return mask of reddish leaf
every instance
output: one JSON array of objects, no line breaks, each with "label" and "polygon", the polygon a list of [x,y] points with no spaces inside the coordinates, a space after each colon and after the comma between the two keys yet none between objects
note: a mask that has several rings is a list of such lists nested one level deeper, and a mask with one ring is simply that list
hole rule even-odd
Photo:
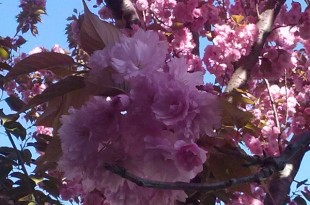
[{"label": "reddish leaf", "polygon": [[8,64],[4,62],[0,62],[0,70],[5,69],[6,70],[10,70],[12,67]]},{"label": "reddish leaf", "polygon": [[95,50],[100,50],[104,48],[107,44],[113,44],[117,42],[119,42],[120,32],[116,27],[111,24],[106,22],[99,19],[99,17],[92,13],[88,8],[85,2],[86,1],[83,1],[84,7],[84,18],[82,23],[80,36],[81,46],[88,54],[92,54]]},{"label": "reddish leaf", "polygon": [[[249,167],[245,166],[247,163],[244,158],[245,152],[240,149],[229,144],[227,144],[220,148],[221,154],[217,150],[210,152],[209,157],[207,164],[208,164],[208,169],[212,174],[213,178],[209,179],[212,180],[219,181],[228,180],[234,178],[238,178],[252,175],[254,173],[257,171],[255,167]],[[227,192],[241,191],[250,195],[251,195],[251,191],[250,184],[241,184],[230,187],[225,190]]]},{"label": "reddish leaf", "polygon": [[27,105],[23,110],[26,110],[30,108],[49,101],[50,100],[56,97],[61,96],[65,94],[82,88],[86,86],[85,85],[84,78],[79,76],[70,76],[50,86],[46,89],[40,94],[31,99]]},{"label": "reddish leaf", "polygon": [[307,202],[305,201],[306,200],[299,196],[296,197],[292,200],[298,205],[307,205]]},{"label": "reddish leaf", "polygon": [[302,191],[303,196],[309,201],[310,201],[310,193],[308,192],[306,192]]},{"label": "reddish leaf", "polygon": [[41,172],[46,171],[46,170],[55,168],[57,166],[57,162],[59,159],[61,155],[61,142],[59,137],[58,136],[54,136],[52,140],[49,145],[48,145],[44,155],[41,155],[36,161],[37,167],[35,168],[35,172]]},{"label": "reddish leaf", "polygon": [[230,126],[235,126],[238,128],[242,128],[248,123],[249,123],[252,117],[252,115],[250,112],[241,110],[239,108],[232,104],[228,102],[224,99],[223,98],[220,102],[221,109],[223,110],[222,113],[222,121],[223,125]]},{"label": "reddish leaf", "polygon": [[43,53],[38,53],[31,55],[28,57],[18,62],[9,72],[5,78],[7,79],[11,79],[23,74],[27,74],[41,69],[47,69],[52,71],[62,69],[60,70],[65,70],[69,68],[74,65],[74,60],[69,56],[64,54],[52,52],[41,52]]}]

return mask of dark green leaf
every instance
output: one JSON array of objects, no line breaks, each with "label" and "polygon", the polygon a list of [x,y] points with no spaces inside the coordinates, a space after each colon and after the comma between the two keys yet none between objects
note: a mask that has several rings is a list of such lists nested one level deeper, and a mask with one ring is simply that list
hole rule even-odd
[{"label": "dark green leaf", "polygon": [[8,131],[16,137],[22,139],[20,140],[24,140],[26,137],[26,129],[18,122],[12,121],[9,121],[5,122],[3,126],[4,126],[7,131]]},{"label": "dark green leaf", "polygon": [[19,112],[22,108],[26,106],[26,105],[22,100],[15,96],[12,95],[7,98],[5,100],[9,107],[13,110]]},{"label": "dark green leaf", "polygon": [[19,187],[15,187],[8,192],[11,198],[17,201],[21,198],[22,198],[32,193],[32,190],[27,186],[17,186]]},{"label": "dark green leaf", "polygon": [[58,205],[62,205],[60,202],[53,199],[49,196],[42,192],[43,191],[36,190],[36,194],[40,200],[40,201],[44,202],[48,202],[49,204]]},{"label": "dark green leaf", "polygon": [[19,172],[14,172],[10,174],[10,177],[12,177],[20,179],[23,181],[23,180],[27,180],[27,176],[23,173]]},{"label": "dark green leaf", "polygon": [[[5,156],[7,160],[9,160],[11,164],[14,164],[15,166],[15,162],[16,164],[18,159],[17,155],[16,150],[13,149],[15,148],[7,147],[0,147],[0,151],[1,155]],[[20,152],[18,149],[17,152]]]},{"label": "dark green leaf", "polygon": [[[8,175],[12,170],[13,166],[11,162],[9,162],[11,161],[6,159],[2,156],[0,156],[0,179],[3,179],[8,177]],[[0,189],[1,191],[1,187]]]},{"label": "dark green leaf", "polygon": [[49,180],[46,180],[42,181],[42,188],[52,195],[52,196],[57,197],[59,196],[59,189],[56,183]]},{"label": "dark green leaf", "polygon": [[15,114],[5,115],[2,108],[1,110],[0,108],[0,118],[2,122],[2,124],[3,124],[8,121],[15,121],[19,118],[19,114]]},{"label": "dark green leaf", "polygon": [[26,164],[29,166],[30,166],[32,158],[32,156],[31,152],[27,149],[26,149],[22,151],[22,156],[25,163]]}]

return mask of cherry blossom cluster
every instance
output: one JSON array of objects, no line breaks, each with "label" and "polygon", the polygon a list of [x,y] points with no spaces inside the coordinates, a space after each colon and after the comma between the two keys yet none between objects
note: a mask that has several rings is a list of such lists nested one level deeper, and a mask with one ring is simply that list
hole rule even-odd
[{"label": "cherry blossom cluster", "polygon": [[97,87],[99,96],[109,85],[104,83],[107,73],[110,73],[114,85],[124,88],[123,93],[112,97],[93,96],[79,109],[70,108],[68,115],[64,115],[61,119],[62,125],[58,132],[61,139],[63,154],[58,166],[63,170],[67,179],[80,179],[84,192],[91,194],[96,190],[103,194],[109,204],[170,204],[174,204],[175,200],[184,201],[187,195],[182,191],[167,191],[141,188],[104,169],[106,164],[116,164],[125,168],[137,175],[149,179],[174,182],[179,181],[189,182],[203,169],[202,165],[207,159],[208,150],[198,145],[197,140],[201,137],[214,136],[214,130],[219,123],[217,99],[214,95],[198,90],[195,86],[203,84],[203,72],[199,71],[191,73],[187,72],[189,67],[184,58],[170,58],[166,64],[168,49],[167,41],[161,40],[157,32],[139,29],[132,37],[122,36],[120,42],[114,45],[95,52],[90,58],[89,65],[92,68],[88,78],[89,85]]},{"label": "cherry blossom cluster", "polygon": [[[279,155],[284,149],[289,138],[293,134],[299,134],[308,130],[309,124],[309,79],[308,75],[309,71],[309,49],[308,51],[309,40],[304,29],[309,25],[310,15],[309,8],[303,12],[300,3],[296,2],[292,2],[289,10],[286,6],[281,10],[269,39],[268,44],[263,50],[262,55],[252,75],[250,86],[251,93],[255,95],[258,100],[256,105],[249,109],[253,112],[255,124],[261,129],[259,136],[254,136],[247,134],[243,137],[246,144],[253,153],[259,155],[265,154],[273,156]],[[270,81],[272,84],[268,89],[263,79]],[[271,108],[274,103],[275,109]]]},{"label": "cherry blossom cluster", "polygon": [[36,25],[37,23],[41,22],[40,14],[45,14],[46,4],[46,0],[20,0],[20,4],[19,6],[22,10],[17,16],[17,21],[19,24],[17,28],[17,32],[22,31],[22,33],[26,33],[29,29],[33,35],[39,34],[38,33]]},{"label": "cherry blossom cluster", "polygon": [[[259,96],[257,92],[258,102],[250,109],[253,111],[254,121],[260,128],[260,132],[259,137],[255,137],[249,134],[244,135],[244,140],[247,146],[253,154],[260,155],[265,154],[269,156],[278,156],[284,148],[286,144],[286,141],[289,136],[291,132],[288,125],[290,120],[292,120],[295,115],[298,103],[295,97],[295,93],[293,89],[289,89],[284,86],[280,87],[275,84],[268,87],[266,85],[260,89]],[[273,109],[273,105],[275,106],[276,110]]]},{"label": "cherry blossom cluster", "polygon": [[239,60],[243,56],[249,54],[251,48],[257,37],[258,32],[257,28],[255,24],[248,24],[244,26],[233,25],[225,24],[221,25],[215,24],[213,44],[206,47],[203,59],[207,67],[207,69],[210,73],[215,75],[217,82],[221,85],[226,85],[232,74],[234,70],[233,64]]}]

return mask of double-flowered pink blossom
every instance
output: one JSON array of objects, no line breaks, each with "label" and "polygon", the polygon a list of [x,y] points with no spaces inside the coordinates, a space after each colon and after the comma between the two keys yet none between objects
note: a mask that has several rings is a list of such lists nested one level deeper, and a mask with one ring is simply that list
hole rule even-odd
[{"label": "double-flowered pink blossom", "polygon": [[121,83],[127,86],[124,94],[108,97],[94,96],[79,109],[70,108],[68,115],[61,117],[62,125],[58,132],[61,138],[63,154],[58,166],[65,172],[65,176],[71,179],[76,178],[82,179],[81,183],[85,192],[91,194],[94,189],[99,190],[104,196],[106,202],[112,205],[123,204],[174,204],[175,200],[185,201],[186,194],[182,191],[166,191],[141,188],[113,174],[104,168],[105,163],[116,164],[125,168],[136,175],[149,179],[174,182],[179,181],[188,182],[203,170],[203,165],[207,158],[208,151],[198,145],[197,141],[200,137],[211,136],[221,118],[216,113],[218,109],[216,96],[199,90],[195,87],[203,84],[203,71],[188,73],[189,67],[184,58],[168,58],[167,43],[159,38],[158,34],[152,31],[145,31],[139,30],[131,37],[123,36],[118,44],[107,46],[103,51],[96,51],[91,57],[90,61],[91,71],[88,80],[100,90],[106,78],[105,74],[108,69],[111,74],[110,82],[116,86]]}]

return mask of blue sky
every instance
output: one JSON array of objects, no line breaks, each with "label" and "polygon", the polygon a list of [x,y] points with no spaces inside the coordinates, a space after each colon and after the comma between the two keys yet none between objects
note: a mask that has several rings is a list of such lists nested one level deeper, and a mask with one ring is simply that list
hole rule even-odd
[{"label": "blue sky", "polygon": [[[67,49],[67,46],[65,34],[65,27],[67,23],[65,19],[73,13],[73,9],[76,8],[80,13],[82,10],[82,0],[47,0],[47,15],[42,17],[43,23],[38,25],[39,35],[36,37],[34,37],[30,34],[23,35],[28,42],[23,46],[21,51],[28,53],[29,51],[37,46],[42,46],[49,49],[53,47],[55,44],[59,44],[62,47]],[[17,23],[15,20],[15,15],[19,13],[19,7],[18,9],[19,0],[0,0],[0,24],[1,28],[0,32],[0,36],[12,36],[15,34]],[[305,156],[300,170],[298,174],[296,179],[300,181],[309,178],[310,156],[309,152]],[[4,139],[4,136],[0,136],[0,146],[7,143]],[[200,47],[203,50],[207,43],[203,41]],[[0,101],[0,108],[4,106]],[[213,79],[208,76],[207,79]]]}]

